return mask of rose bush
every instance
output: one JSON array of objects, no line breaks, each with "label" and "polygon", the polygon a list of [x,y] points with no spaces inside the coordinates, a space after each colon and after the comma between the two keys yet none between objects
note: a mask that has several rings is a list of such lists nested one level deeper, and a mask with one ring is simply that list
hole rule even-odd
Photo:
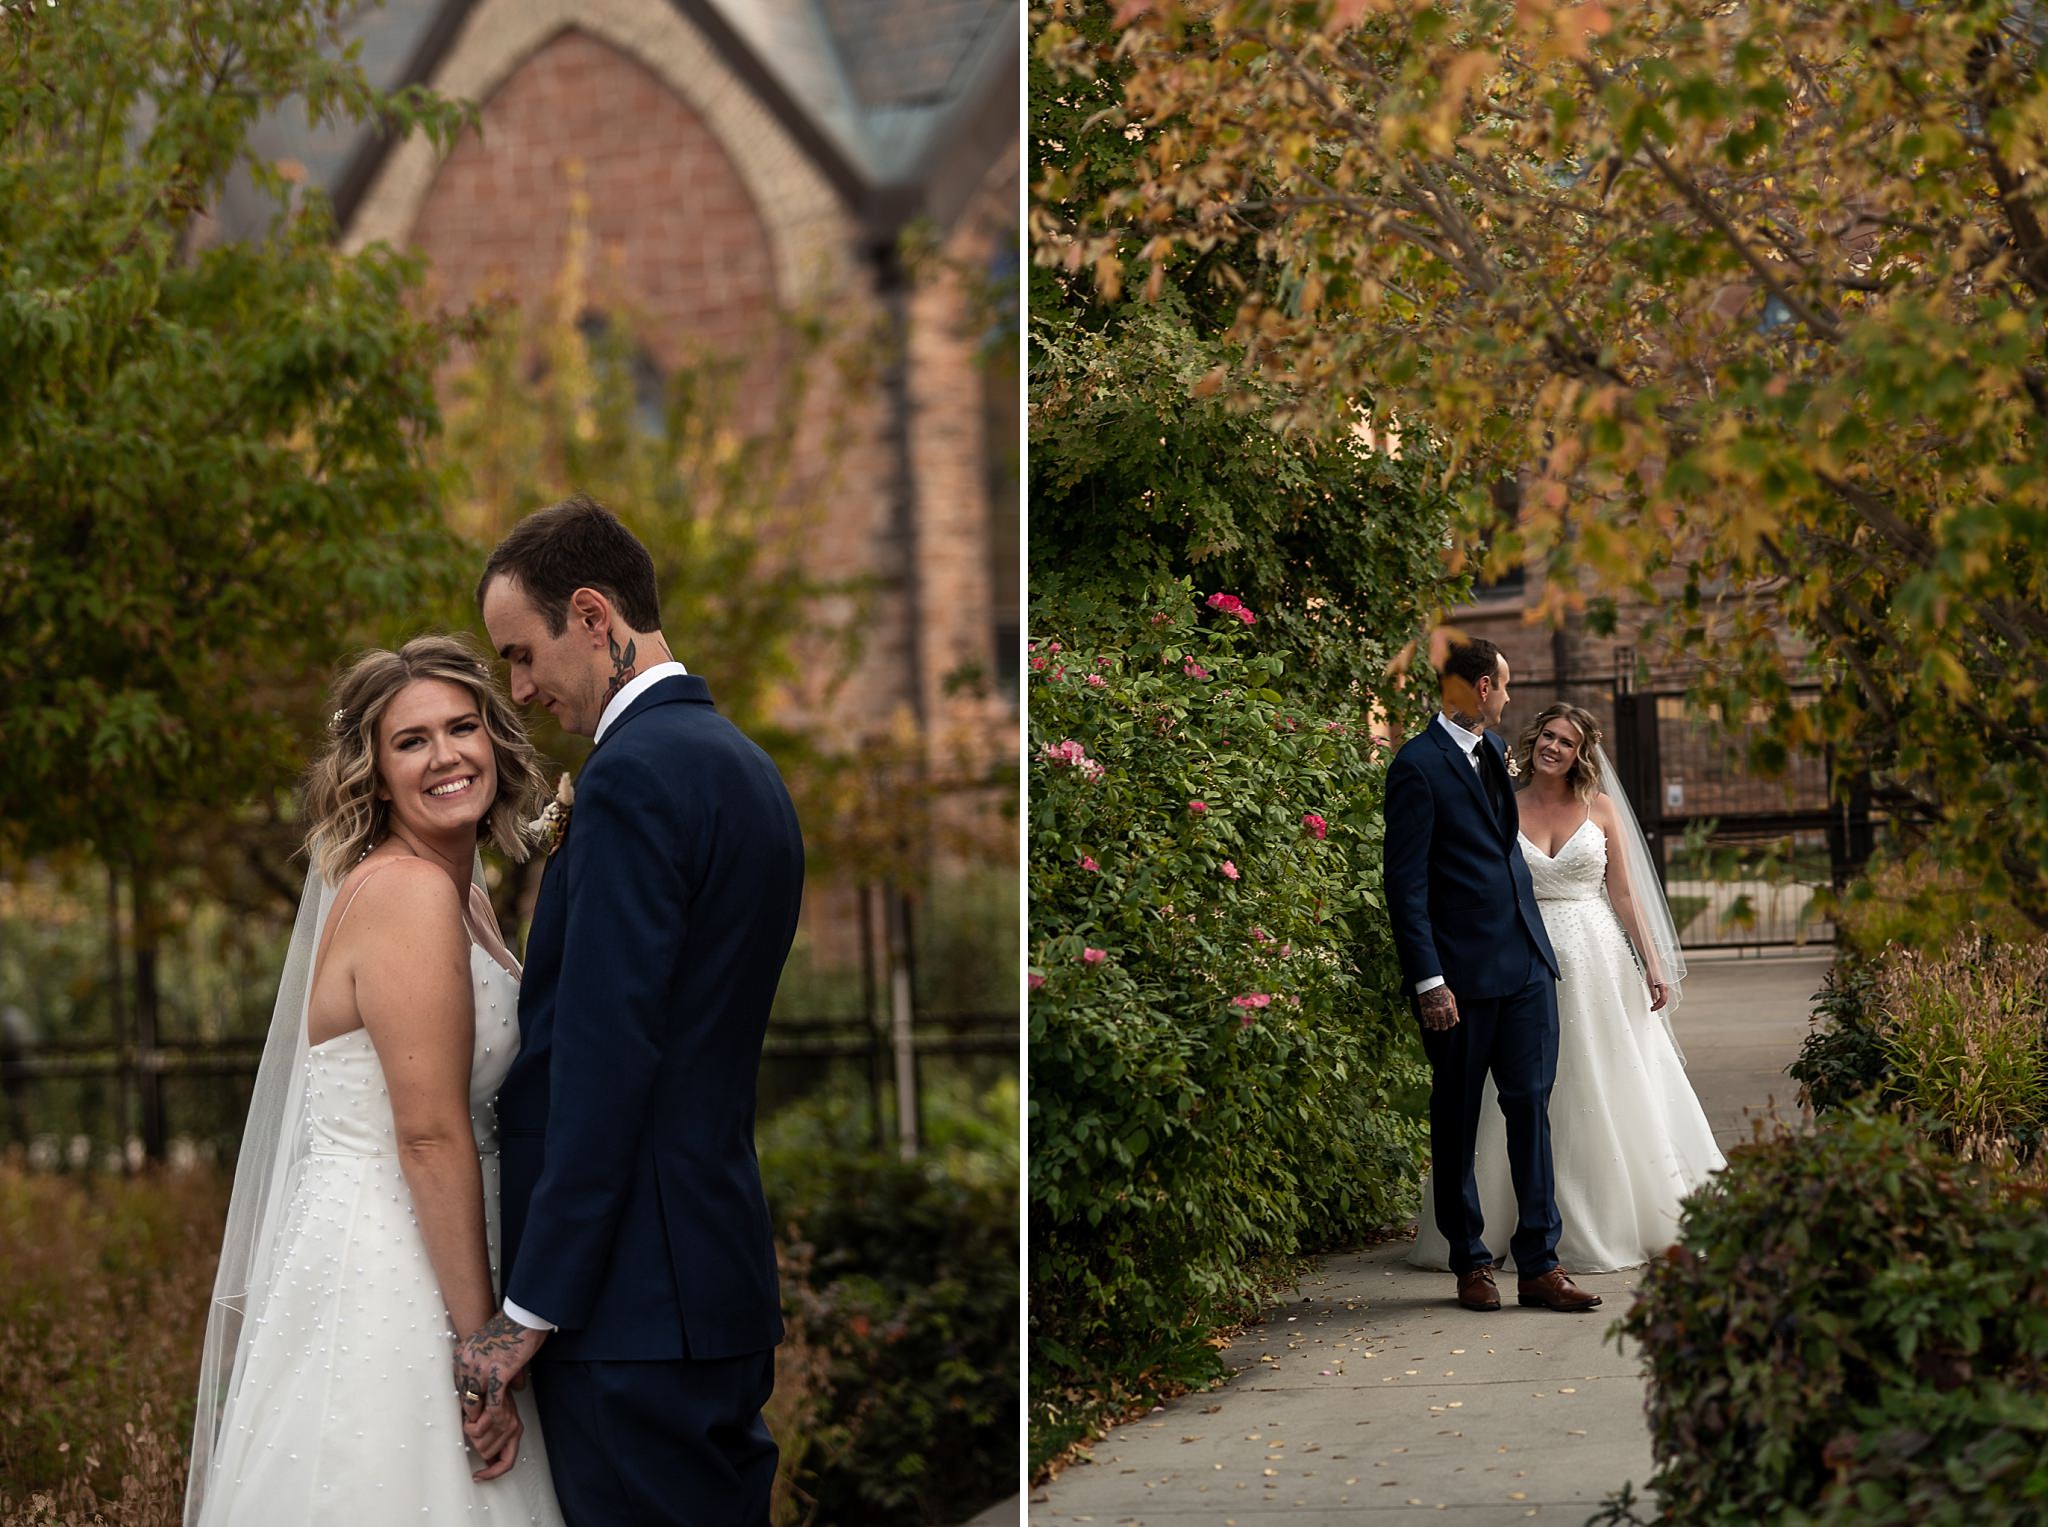
[{"label": "rose bush", "polygon": [[1215,1371],[1208,1335],[1258,1291],[1261,1274],[1289,1255],[1358,1238],[1412,1211],[1426,1131],[1419,1121],[1428,1082],[1381,905],[1381,799],[1386,754],[1357,708],[1306,710],[1283,697],[1287,660],[1250,644],[1258,613],[1231,596],[1219,602],[1181,582],[1134,607],[1077,596],[1035,604],[1030,676],[1031,1086],[1029,1093],[1034,1450],[1043,1456],[1070,1435],[1076,1406]]}]

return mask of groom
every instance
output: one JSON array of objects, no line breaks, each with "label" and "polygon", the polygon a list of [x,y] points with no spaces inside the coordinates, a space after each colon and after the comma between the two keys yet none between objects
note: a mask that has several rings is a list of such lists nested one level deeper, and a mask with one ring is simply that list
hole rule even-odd
[{"label": "groom", "polygon": [[[753,1148],[756,1078],[770,1005],[797,923],[804,853],[793,806],[772,761],[714,709],[707,684],[674,661],[661,632],[651,556],[612,514],[580,494],[521,521],[490,556],[477,589],[485,628],[509,667],[512,698],[545,706],[566,731],[593,737],[567,828],[544,874],[528,941],[520,1001],[521,1050],[497,1099],[502,1152],[503,1312],[457,1345],[457,1387],[501,1407],[506,1387],[534,1361],[534,1392],[561,1509],[572,1527],[630,1523],[766,1527],[778,1453],[762,1419],[782,1330],[772,1229]],[[484,1418],[470,1399],[468,1427]]]},{"label": "groom", "polygon": [[1597,1307],[1600,1297],[1580,1291],[1557,1264],[1559,1234],[1547,1109],[1557,1065],[1556,963],[1518,842],[1518,811],[1499,740],[1485,729],[1498,723],[1508,703],[1509,666],[1493,643],[1477,639],[1453,644],[1442,666],[1443,709],[1425,730],[1402,747],[1388,770],[1385,792],[1384,889],[1403,975],[1410,986],[1432,1075],[1430,1129],[1436,1222],[1448,1242],[1460,1305],[1485,1312],[1501,1307],[1474,1175],[1474,1158],[1485,1077],[1491,1072],[1505,1119],[1507,1148],[1519,1215],[1510,1243],[1521,1304],[1575,1312]]}]

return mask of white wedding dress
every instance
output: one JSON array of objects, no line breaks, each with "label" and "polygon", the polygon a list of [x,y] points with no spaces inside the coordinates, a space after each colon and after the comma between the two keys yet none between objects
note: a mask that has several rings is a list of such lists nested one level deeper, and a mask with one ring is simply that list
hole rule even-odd
[{"label": "white wedding dress", "polygon": [[[1521,842],[1548,935],[1558,960],[1558,1064],[1549,1110],[1557,1206],[1562,1224],[1558,1260],[1570,1274],[1604,1272],[1637,1266],[1657,1256],[1675,1240],[1679,1201],[1724,1162],[1665,1024],[1649,1008],[1648,991],[1605,890],[1607,835],[1589,818],[1551,858],[1523,836]],[[1516,1209],[1506,1152],[1504,1123],[1491,1076],[1485,1084],[1475,1168],[1488,1248],[1505,1261]],[[1449,1247],[1430,1210],[1432,1186],[1426,1178],[1412,1265],[1447,1268]]]},{"label": "white wedding dress", "polygon": [[[505,1476],[479,1484],[470,1476],[482,1464],[463,1440],[453,1378],[453,1333],[399,1163],[391,1104],[378,1056],[367,1030],[357,1028],[306,1052],[306,1115],[311,1147],[287,1192],[275,1274],[261,1300],[250,1302],[257,1326],[231,1384],[212,1475],[198,1521],[206,1527],[274,1527],[288,1523],[338,1527],[479,1521],[558,1527],[562,1523],[530,1394],[518,1397],[525,1428],[517,1461]],[[471,945],[477,1021],[468,1095],[482,1171],[493,1281],[499,1256],[497,1135],[492,1102],[518,1047],[517,979],[479,946]]]}]

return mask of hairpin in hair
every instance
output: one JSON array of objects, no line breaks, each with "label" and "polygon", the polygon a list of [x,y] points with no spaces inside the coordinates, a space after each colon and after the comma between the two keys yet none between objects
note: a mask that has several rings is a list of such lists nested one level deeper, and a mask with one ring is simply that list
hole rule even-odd
[{"label": "hairpin in hair", "polygon": [[337,732],[341,730],[346,713],[345,709],[335,709],[330,718],[330,729]]}]

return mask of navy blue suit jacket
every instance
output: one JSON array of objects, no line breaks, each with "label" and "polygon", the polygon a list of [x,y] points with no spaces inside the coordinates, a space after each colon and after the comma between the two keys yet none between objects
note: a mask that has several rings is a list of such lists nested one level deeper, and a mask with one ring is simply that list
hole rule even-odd
[{"label": "navy blue suit jacket", "polygon": [[542,1347],[539,1360],[595,1361],[729,1357],[773,1348],[783,1334],[774,1247],[754,1146],[756,1082],[769,1010],[796,927],[803,877],[803,847],[793,806],[772,761],[714,709],[704,680],[680,675],[653,685],[612,724],[581,770],[567,834],[545,871],[528,942],[520,1001],[521,1050],[499,1093],[505,1296],[561,1328]]},{"label": "navy blue suit jacket", "polygon": [[1385,796],[1384,891],[1406,988],[1431,977],[1443,976],[1457,999],[1508,997],[1528,983],[1531,945],[1555,978],[1558,966],[1535,901],[1530,874],[1517,840],[1519,816],[1505,773],[1505,748],[1490,732],[1481,741],[1501,761],[1502,811],[1494,812],[1475,766],[1435,719],[1400,749],[1388,771]]}]

